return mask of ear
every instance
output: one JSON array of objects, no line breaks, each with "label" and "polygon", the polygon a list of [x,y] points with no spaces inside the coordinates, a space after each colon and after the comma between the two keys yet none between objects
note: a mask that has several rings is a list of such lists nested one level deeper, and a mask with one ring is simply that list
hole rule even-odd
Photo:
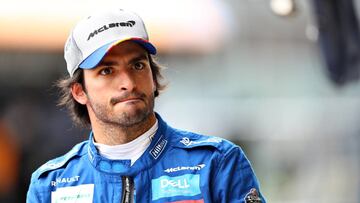
[{"label": "ear", "polygon": [[76,83],[71,86],[71,92],[73,96],[73,97],[77,102],[81,104],[86,105],[88,99],[86,94],[84,90],[82,85],[80,83]]}]

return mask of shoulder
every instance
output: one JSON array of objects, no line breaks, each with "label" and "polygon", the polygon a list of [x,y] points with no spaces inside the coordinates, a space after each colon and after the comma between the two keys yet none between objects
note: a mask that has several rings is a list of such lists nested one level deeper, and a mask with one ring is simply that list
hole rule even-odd
[{"label": "shoulder", "polygon": [[171,131],[171,142],[173,147],[186,149],[203,148],[214,149],[217,151],[221,154],[226,154],[235,149],[240,149],[241,151],[240,147],[230,141],[226,139],[215,136],[213,136],[203,135],[187,131],[180,130],[172,128]]},{"label": "shoulder", "polygon": [[68,152],[62,156],[58,157],[54,159],[50,160],[38,168],[32,175],[31,182],[35,181],[39,179],[45,174],[51,171],[59,169],[65,167],[69,161],[76,157],[81,156],[87,152],[84,149],[88,142],[87,140],[76,145]]}]

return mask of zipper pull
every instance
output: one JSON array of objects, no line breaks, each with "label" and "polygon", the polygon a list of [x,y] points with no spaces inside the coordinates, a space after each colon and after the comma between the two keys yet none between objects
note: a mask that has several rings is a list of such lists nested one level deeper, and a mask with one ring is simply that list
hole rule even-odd
[{"label": "zipper pull", "polygon": [[121,203],[134,203],[134,182],[132,177],[126,176],[122,176],[122,198]]}]

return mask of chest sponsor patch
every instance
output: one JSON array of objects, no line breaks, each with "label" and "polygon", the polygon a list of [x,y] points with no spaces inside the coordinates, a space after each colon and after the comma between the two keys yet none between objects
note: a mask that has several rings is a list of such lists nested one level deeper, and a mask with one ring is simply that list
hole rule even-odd
[{"label": "chest sponsor patch", "polygon": [[183,196],[193,196],[197,195],[201,193],[200,188],[200,175],[198,174],[184,174],[186,175],[172,177],[168,176],[162,176],[156,179],[152,179],[152,200],[155,200],[166,197]]},{"label": "chest sponsor patch", "polygon": [[94,184],[86,184],[82,185],[59,188],[51,193],[51,202],[54,203],[91,203],[93,202]]}]

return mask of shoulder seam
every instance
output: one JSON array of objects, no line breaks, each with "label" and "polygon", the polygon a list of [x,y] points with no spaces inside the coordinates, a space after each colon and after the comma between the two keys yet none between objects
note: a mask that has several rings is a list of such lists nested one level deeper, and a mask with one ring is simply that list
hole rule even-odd
[{"label": "shoulder seam", "polygon": [[219,159],[218,163],[219,163],[216,169],[215,176],[214,174],[215,180],[217,176],[221,167],[224,163],[225,161],[231,153],[235,153],[235,150],[240,150],[240,148],[236,146],[232,147],[225,151],[220,152],[220,154],[224,156],[221,160],[218,156],[218,161]]},{"label": "shoulder seam", "polygon": [[46,172],[55,170],[60,168],[63,166],[76,156],[82,156],[83,154],[84,153],[80,153],[84,145],[86,145],[87,140],[76,145],[67,153],[61,156],[54,159],[50,160],[44,164],[34,172],[34,177],[35,179],[39,179],[43,173],[44,174]]}]

